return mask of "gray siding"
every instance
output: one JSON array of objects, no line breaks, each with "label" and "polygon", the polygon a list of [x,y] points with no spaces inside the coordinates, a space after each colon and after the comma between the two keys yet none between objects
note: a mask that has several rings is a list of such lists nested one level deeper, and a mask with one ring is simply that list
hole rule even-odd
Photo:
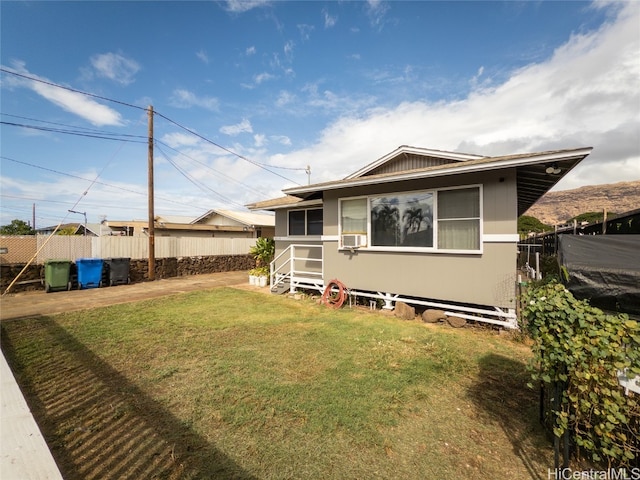
[{"label": "gray siding", "polygon": [[[483,254],[461,254],[372,251],[364,248],[352,252],[338,250],[338,242],[334,240],[324,240],[324,275],[325,281],[335,278],[343,282],[348,288],[420,297],[429,299],[513,308],[516,306],[515,292],[517,249],[516,242],[482,243]],[[515,172],[511,169],[472,175],[415,180],[341,190],[324,191],[324,235],[338,237],[338,204],[340,198],[437,188],[461,187],[467,185],[483,185],[483,235],[517,234],[517,197]],[[286,236],[286,211],[278,211],[276,219],[276,234]],[[285,242],[277,242],[278,252],[287,247]]]}]

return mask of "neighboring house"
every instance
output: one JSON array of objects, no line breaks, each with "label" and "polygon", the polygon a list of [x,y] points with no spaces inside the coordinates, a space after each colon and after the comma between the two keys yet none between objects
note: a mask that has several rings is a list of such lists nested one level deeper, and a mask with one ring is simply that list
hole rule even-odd
[{"label": "neighboring house", "polygon": [[276,215],[276,259],[272,265],[272,289],[284,285],[293,292],[297,287],[322,289],[333,279],[337,279],[356,295],[385,300],[388,309],[395,300],[456,311],[469,318],[478,319],[474,314],[481,313],[486,321],[515,328],[517,265],[517,219],[521,215],[592,151],[587,148],[490,157],[402,146],[341,180],[286,189],[286,197],[247,205],[251,210],[273,210]]},{"label": "neighboring house", "polygon": [[[59,226],[55,225],[36,229],[36,234],[49,235],[55,231],[59,232],[61,230],[72,229],[74,235],[85,235],[85,224],[81,223],[67,223]],[[95,237],[105,235],[111,235],[110,230],[108,226],[100,223],[86,223],[86,235]]]},{"label": "neighboring house", "polygon": [[[160,237],[209,237],[232,238],[253,238],[262,237],[273,238],[275,230],[275,217],[270,214],[262,214],[251,212],[240,212],[228,210],[214,209],[198,217],[159,215],[155,216],[154,235]],[[140,220],[134,221],[106,221],[107,224],[112,231],[111,235],[136,236],[148,236],[148,222]]]}]

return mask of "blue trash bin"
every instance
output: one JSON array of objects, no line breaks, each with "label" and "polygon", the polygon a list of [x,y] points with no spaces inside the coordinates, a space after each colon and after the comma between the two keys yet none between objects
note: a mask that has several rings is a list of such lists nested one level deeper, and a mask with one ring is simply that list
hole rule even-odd
[{"label": "blue trash bin", "polygon": [[87,258],[80,258],[75,261],[77,268],[78,289],[89,288],[98,288],[102,286],[103,263],[103,259]]}]

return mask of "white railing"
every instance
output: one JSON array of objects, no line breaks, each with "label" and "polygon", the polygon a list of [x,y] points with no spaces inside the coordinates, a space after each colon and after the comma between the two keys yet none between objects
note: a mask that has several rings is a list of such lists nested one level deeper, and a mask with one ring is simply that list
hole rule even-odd
[{"label": "white railing", "polygon": [[[270,284],[272,290],[288,287],[290,293],[295,293],[297,288],[313,289],[323,292],[324,288],[323,245],[301,244],[291,244],[270,263]],[[319,251],[319,256],[310,256],[308,253],[314,249]],[[301,257],[300,252],[307,251],[307,255]]]}]

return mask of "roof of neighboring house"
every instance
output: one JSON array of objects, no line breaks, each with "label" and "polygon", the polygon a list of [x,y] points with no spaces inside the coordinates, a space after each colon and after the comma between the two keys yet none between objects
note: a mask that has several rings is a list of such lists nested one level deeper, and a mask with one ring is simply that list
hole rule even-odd
[{"label": "roof of neighboring house", "polygon": [[293,205],[299,206],[312,205],[322,205],[322,199],[308,200],[294,196],[288,195],[286,196],[246,205],[248,206],[246,207],[253,210],[274,210],[289,207]]},{"label": "roof of neighboring house", "polygon": [[[269,214],[250,212],[241,212],[229,210],[218,209],[208,210],[205,214],[196,217],[190,216],[168,215],[156,215],[155,220],[156,228],[160,228],[178,230],[225,230],[234,231],[244,226],[252,228],[257,227],[271,227],[275,226],[275,218],[273,214]],[[115,227],[120,227],[133,224],[139,225],[145,228],[148,223],[148,220],[136,220],[132,221],[109,221],[108,223]],[[214,215],[224,217],[229,225],[207,225],[202,221]]]},{"label": "roof of neighboring house", "polygon": [[275,226],[275,219],[274,215],[268,214],[263,214],[252,212],[243,212],[220,209],[213,209],[193,220],[191,223],[195,223],[212,215],[215,214],[228,218],[248,226]]},{"label": "roof of neighboring house", "polygon": [[[47,227],[39,228],[35,230],[38,233],[48,233],[53,232],[57,227],[57,232],[64,229],[73,228],[74,230],[74,234],[78,234],[78,232],[83,232],[85,227],[84,223],[67,223],[65,224],[55,225]],[[97,223],[87,223],[86,228],[87,232],[93,235],[98,236],[102,233],[110,231],[109,227],[103,224]]]},{"label": "roof of neighboring house", "polygon": [[[341,180],[289,188],[283,191],[288,197],[255,203],[247,206],[252,209],[272,209],[283,208],[307,200],[320,198],[324,191],[407,180],[457,175],[468,173],[475,173],[512,168],[516,169],[518,200],[518,215],[522,214],[549,190],[592,151],[591,147],[489,157],[451,152],[446,152],[402,146],[385,156]],[[397,165],[405,165],[397,162],[403,156],[411,156],[414,160],[411,165],[430,165],[423,167],[379,173],[384,165],[395,161]],[[418,162],[421,157],[430,161]],[[299,198],[297,202],[290,197]]]}]

